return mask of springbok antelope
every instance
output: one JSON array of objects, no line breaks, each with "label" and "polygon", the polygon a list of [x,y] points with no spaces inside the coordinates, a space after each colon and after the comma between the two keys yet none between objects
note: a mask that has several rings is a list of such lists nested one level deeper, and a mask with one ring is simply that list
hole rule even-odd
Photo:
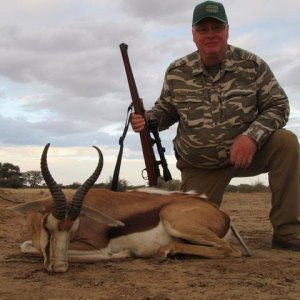
[{"label": "springbok antelope", "polygon": [[177,192],[164,195],[159,192],[153,194],[143,191],[121,192],[114,192],[103,189],[91,189],[101,172],[103,165],[103,157],[101,151],[95,147],[99,154],[99,162],[94,172],[75,193],[72,199],[67,200],[61,188],[54,180],[48,168],[47,159],[47,154],[50,144],[46,144],[41,159],[41,169],[43,177],[51,193],[51,198],[27,203],[12,207],[14,211],[28,215],[28,223],[32,239],[21,244],[21,252],[43,255],[45,268],[50,272],[67,272],[69,262],[94,262],[102,260],[136,257],[146,258],[155,257],[165,258],[171,254],[186,254],[210,258],[239,257],[243,254],[224,239],[230,232],[230,217],[209,201],[194,194],[188,194]]}]

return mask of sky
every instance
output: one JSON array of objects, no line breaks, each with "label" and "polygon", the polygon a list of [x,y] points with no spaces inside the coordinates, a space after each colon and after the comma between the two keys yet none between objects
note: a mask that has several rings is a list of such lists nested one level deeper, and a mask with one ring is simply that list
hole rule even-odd
[{"label": "sky", "polygon": [[[113,173],[119,148],[118,142],[123,130],[128,106],[131,99],[119,45],[124,42],[129,46],[128,52],[137,87],[146,108],[151,108],[161,92],[164,73],[171,62],[195,50],[191,33],[191,24],[193,9],[200,1],[188,0],[51,0],[1,0],[0,17],[0,163],[8,162],[20,167],[21,172],[40,169],[40,157],[44,146],[49,142],[48,163],[53,176],[57,182],[67,184],[82,182],[93,172],[98,160],[97,153],[92,146],[96,145],[102,150],[104,157],[104,167],[98,182],[107,182]],[[291,110],[290,119],[286,127],[300,136],[300,40],[299,36],[300,20],[300,0],[253,0],[249,1],[233,0],[224,0],[230,28],[229,43],[255,53],[267,62],[289,97]],[[147,184],[140,175],[144,166],[139,136],[130,129],[126,138],[120,177],[133,185]],[[180,174],[176,167],[172,144],[176,131],[176,125],[160,134],[169,166],[174,179],[180,179]],[[240,180],[233,179],[232,184],[266,182],[266,175]]]}]

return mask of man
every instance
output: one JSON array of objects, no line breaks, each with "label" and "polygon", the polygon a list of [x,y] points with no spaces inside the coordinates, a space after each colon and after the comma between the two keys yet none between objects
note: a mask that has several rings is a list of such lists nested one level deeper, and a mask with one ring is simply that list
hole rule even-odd
[{"label": "man", "polygon": [[200,193],[204,193],[218,205],[221,205],[224,190],[233,177],[253,176],[263,173],[269,173],[269,183],[272,194],[272,208],[269,216],[273,227],[273,246],[300,251],[300,206],[299,143],[297,137],[290,131],[283,129],[289,117],[289,106],[287,96],[275,78],[269,67],[262,59],[247,51],[227,44],[229,33],[229,27],[225,10],[222,4],[214,1],[206,1],[196,6],[193,13],[192,34],[197,51],[177,60],[171,64],[167,70],[161,94],[154,107],[143,116],[132,114],[131,123],[133,130],[137,132],[141,131],[145,125],[145,118],[156,120],[161,131],[178,122],[177,134],[174,140],[174,145],[178,168],[181,172],[183,191],[194,190]]}]

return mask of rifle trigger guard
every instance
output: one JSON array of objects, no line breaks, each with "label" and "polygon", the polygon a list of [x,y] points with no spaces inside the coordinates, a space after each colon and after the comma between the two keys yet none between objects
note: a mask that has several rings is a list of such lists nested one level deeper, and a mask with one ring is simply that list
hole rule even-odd
[{"label": "rifle trigger guard", "polygon": [[148,180],[148,176],[143,175],[146,173],[147,175],[147,170],[148,169],[144,168],[141,173],[141,175],[144,180]]}]

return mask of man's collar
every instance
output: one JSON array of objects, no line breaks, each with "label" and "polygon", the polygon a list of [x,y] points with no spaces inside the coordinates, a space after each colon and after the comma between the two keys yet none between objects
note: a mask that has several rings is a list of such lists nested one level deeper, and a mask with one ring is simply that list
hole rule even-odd
[{"label": "man's collar", "polygon": [[226,52],[225,57],[222,63],[221,68],[225,70],[230,72],[234,71],[236,67],[233,59],[232,48],[231,44],[230,46],[229,44]]},{"label": "man's collar", "polygon": [[201,60],[200,55],[198,51],[196,51],[195,67],[193,69],[192,73],[193,75],[197,75],[203,73],[204,71],[204,66]]},{"label": "man's collar", "polygon": [[[226,52],[225,57],[221,64],[221,69],[223,69],[225,71],[232,72],[234,71],[236,67],[233,59],[232,52],[232,46],[230,45],[229,44]],[[197,75],[203,73],[205,68],[201,60],[200,55],[198,51],[196,51],[197,56],[197,60],[195,60],[195,66],[193,69],[192,73],[193,75]]]}]

